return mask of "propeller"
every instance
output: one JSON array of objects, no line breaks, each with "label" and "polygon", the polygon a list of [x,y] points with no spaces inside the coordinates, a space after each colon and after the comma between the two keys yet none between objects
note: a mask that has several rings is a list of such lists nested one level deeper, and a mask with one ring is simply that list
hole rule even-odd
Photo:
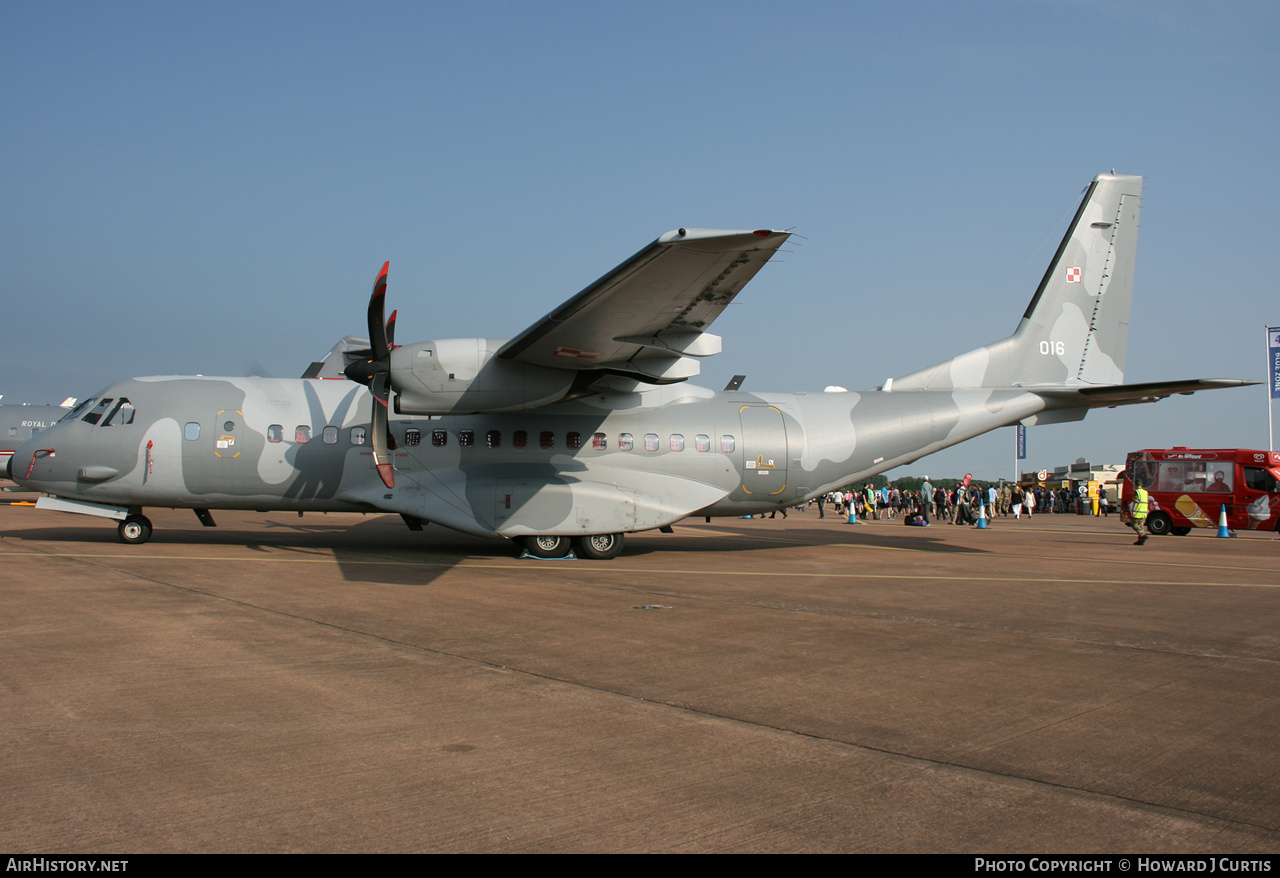
[{"label": "propeller", "polygon": [[351,363],[344,371],[345,377],[369,387],[373,398],[371,424],[374,460],[379,475],[387,488],[394,488],[393,468],[389,451],[388,410],[391,386],[390,359],[393,346],[396,311],[388,322],[383,321],[384,303],[389,265],[389,261],[384,264],[375,281],[368,309],[368,324],[370,343],[369,358]]}]

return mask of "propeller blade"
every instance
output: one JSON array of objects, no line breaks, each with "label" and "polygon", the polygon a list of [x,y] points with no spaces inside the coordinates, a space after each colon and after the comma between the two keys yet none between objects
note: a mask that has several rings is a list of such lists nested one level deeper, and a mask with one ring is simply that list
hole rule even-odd
[{"label": "propeller blade", "polygon": [[388,412],[391,388],[390,360],[393,345],[396,311],[392,313],[390,320],[384,322],[384,303],[389,265],[389,260],[383,266],[375,280],[367,314],[370,342],[370,350],[358,360],[351,362],[343,372],[348,378],[368,386],[373,397],[371,423],[373,454],[377,472],[388,489],[394,488],[394,469],[390,455],[391,442]]},{"label": "propeller blade", "polygon": [[377,472],[388,489],[394,489],[394,484],[393,468],[388,445],[388,410],[385,404],[374,401],[372,408],[372,437],[373,451]]},{"label": "propeller blade", "polygon": [[[384,302],[390,261],[384,264],[375,281],[368,308],[367,316],[370,339],[370,349],[366,352],[353,352],[362,359],[352,360],[343,372],[349,379],[371,387],[376,376],[389,373],[391,344],[389,336],[394,334],[395,311],[387,324],[383,322]],[[388,398],[388,382],[384,382],[381,392],[375,392],[375,396],[386,406]]]},{"label": "propeller blade", "polygon": [[368,324],[372,355],[373,359],[380,360],[388,356],[390,348],[387,337],[386,325],[384,321],[384,300],[387,284],[389,261],[384,264],[375,281],[368,309]]},{"label": "propeller blade", "polygon": [[379,371],[373,375],[369,384],[370,390],[376,402],[381,404],[384,409],[389,405],[389,396],[390,374],[385,371]]}]

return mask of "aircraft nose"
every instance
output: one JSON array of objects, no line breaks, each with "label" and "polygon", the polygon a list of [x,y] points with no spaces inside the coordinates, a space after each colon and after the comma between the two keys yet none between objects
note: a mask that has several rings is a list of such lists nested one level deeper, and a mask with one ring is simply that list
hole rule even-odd
[{"label": "aircraft nose", "polygon": [[20,446],[10,455],[9,460],[5,468],[5,474],[9,479],[26,488],[40,490],[37,480],[29,479],[33,465],[41,451],[47,452],[45,456],[51,456],[47,441],[42,443],[40,439],[48,437],[38,434]]}]

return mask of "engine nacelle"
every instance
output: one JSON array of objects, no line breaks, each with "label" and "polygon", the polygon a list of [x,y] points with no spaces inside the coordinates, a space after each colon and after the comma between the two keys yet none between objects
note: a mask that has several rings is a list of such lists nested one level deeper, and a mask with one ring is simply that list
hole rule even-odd
[{"label": "engine nacelle", "polygon": [[396,348],[391,352],[391,383],[396,394],[394,408],[397,413],[425,415],[464,414],[526,410],[550,404],[565,398],[570,392],[580,372],[556,369],[496,358],[495,353],[506,341],[501,339],[470,338],[428,341]]}]

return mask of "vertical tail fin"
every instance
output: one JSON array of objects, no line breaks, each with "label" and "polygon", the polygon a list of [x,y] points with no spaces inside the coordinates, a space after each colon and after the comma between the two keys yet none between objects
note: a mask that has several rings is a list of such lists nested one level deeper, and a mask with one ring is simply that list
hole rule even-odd
[{"label": "vertical tail fin", "polygon": [[932,367],[892,380],[891,390],[1020,387],[1074,387],[1123,383],[1129,325],[1142,177],[1100,173],[1090,185],[1077,212],[1014,335]]}]

